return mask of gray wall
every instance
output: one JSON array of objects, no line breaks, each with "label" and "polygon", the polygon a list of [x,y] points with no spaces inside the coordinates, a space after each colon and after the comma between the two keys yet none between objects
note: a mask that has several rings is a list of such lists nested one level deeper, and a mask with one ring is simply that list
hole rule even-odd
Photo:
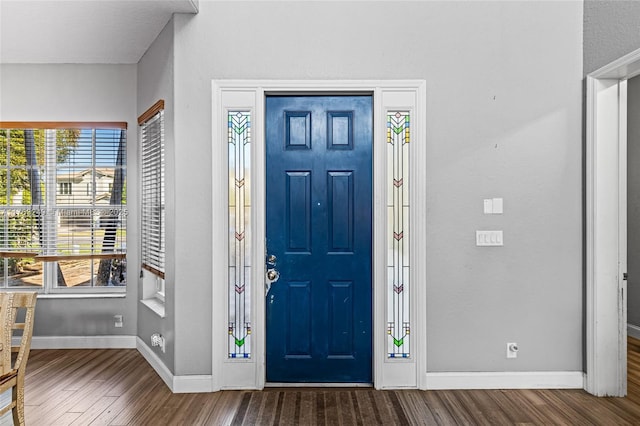
[{"label": "gray wall", "polygon": [[[129,208],[127,238],[127,247],[139,247],[137,227],[130,225],[137,223],[137,209],[131,207],[137,205],[137,174],[135,166],[137,159],[137,139],[136,106],[136,65],[0,65],[0,121],[128,121],[127,141],[128,145],[128,167],[127,180]],[[137,320],[136,306],[138,298],[135,283],[136,274],[129,271],[129,282],[126,298],[97,298],[65,299],[39,298],[36,310],[34,336],[41,336],[135,335]],[[127,259],[129,268],[139,263],[136,250],[129,252]],[[124,314],[124,327],[114,328],[113,314]]]},{"label": "gray wall", "polygon": [[588,74],[617,59],[635,50],[640,48],[640,1],[600,0],[584,0],[584,75]]},{"label": "gray wall", "polygon": [[[364,9],[361,2],[218,2],[201,2],[198,16],[175,16],[175,136],[180,148],[175,150],[175,288],[175,374],[205,374],[211,372],[211,298],[221,293],[224,283],[211,276],[211,227],[225,224],[211,224],[211,79],[425,79],[427,83],[427,188],[421,188],[428,205],[427,226],[427,283],[427,299],[419,302],[427,312],[428,371],[487,371],[582,370],[582,259],[581,102],[583,15],[582,2],[369,2]],[[504,229],[504,248],[476,248],[476,229]],[[482,215],[483,198],[504,197],[505,214],[496,216]],[[519,342],[520,350],[517,360],[505,360],[506,342]]]},{"label": "gray wall", "polygon": [[640,327],[640,76],[628,80],[628,98],[627,161],[628,165],[627,174],[628,195],[627,200],[628,230],[628,269],[629,279],[627,284],[628,292],[628,323]]},{"label": "gray wall", "polygon": [[[175,246],[174,195],[175,168],[173,159],[175,150],[174,127],[174,51],[173,47],[174,37],[174,23],[171,19],[138,63],[137,72],[138,83],[137,104],[138,115],[140,115],[160,99],[164,99],[165,103],[164,121],[165,139],[165,201],[167,207],[165,213],[166,252],[165,279],[165,319],[141,303],[138,308],[138,335],[151,348],[150,335],[159,331],[166,338],[166,352],[162,353],[158,347],[154,348],[157,354],[172,372],[174,368],[174,353],[175,343],[174,334],[175,312],[175,258],[173,250]],[[145,270],[145,277],[139,281],[139,293],[144,297],[151,297],[155,292],[155,283]]]}]

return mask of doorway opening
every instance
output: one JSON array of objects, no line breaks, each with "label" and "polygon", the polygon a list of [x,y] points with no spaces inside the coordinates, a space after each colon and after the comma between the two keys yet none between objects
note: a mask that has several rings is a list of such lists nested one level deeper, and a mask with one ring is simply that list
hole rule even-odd
[{"label": "doorway opening", "polygon": [[[262,389],[271,379],[269,369],[269,315],[284,313],[284,328],[296,318],[306,326],[281,333],[285,341],[279,343],[284,359],[301,361],[312,354],[307,351],[312,333],[301,333],[315,316],[313,298],[321,297],[320,310],[330,312],[323,320],[327,358],[347,364],[365,354],[364,375],[331,377],[326,371],[317,377],[302,378],[310,383],[372,383],[377,388],[426,388],[426,313],[417,304],[426,298],[425,248],[426,232],[426,205],[422,194],[426,186],[425,81],[233,81],[212,81],[212,103],[213,223],[213,276],[228,276],[228,280],[213,281],[212,390],[233,389]],[[278,138],[292,156],[286,160],[273,159],[275,165],[294,162],[278,174],[285,191],[271,196],[269,180],[269,99],[293,100],[365,98],[369,112],[359,116],[355,107],[329,104],[321,115],[325,117],[317,144],[325,150],[312,165],[295,164],[301,153],[311,153],[307,129],[313,132],[313,108],[292,105],[279,110]],[[322,251],[322,247],[313,247],[318,238],[312,231],[313,208],[326,229],[319,234],[325,242],[326,257],[319,264],[338,270],[360,265],[370,272],[368,294],[360,301],[353,296],[361,293],[358,274],[320,277],[329,284],[324,296],[314,295],[310,281],[317,280],[298,276],[286,269],[294,263],[289,257],[301,259],[310,251]],[[280,221],[273,238],[283,240],[285,245],[271,253],[269,197],[279,198],[284,209],[272,215]],[[364,118],[368,123],[370,143],[363,144],[353,131]],[[370,154],[357,153],[358,164],[341,164],[357,146],[369,146]],[[346,262],[344,266],[329,264],[367,250],[369,259]],[[272,313],[268,307],[271,295],[290,307]],[[363,172],[367,179],[370,189],[355,186]],[[312,190],[317,182],[323,197],[317,200]],[[355,230],[360,223],[369,228],[369,235]],[[329,156],[335,157],[336,164],[322,165]],[[366,243],[360,247],[358,240],[363,234]],[[285,380],[299,382],[299,374]],[[370,224],[358,214],[370,215]],[[287,303],[295,292],[296,304]],[[359,201],[364,193],[370,200]],[[365,336],[359,344],[357,334]]]},{"label": "doorway opening", "polygon": [[586,318],[586,371],[585,390],[599,396],[622,396],[626,394],[627,302],[626,276],[627,272],[627,80],[640,74],[640,49],[619,59],[587,76],[586,157]]}]

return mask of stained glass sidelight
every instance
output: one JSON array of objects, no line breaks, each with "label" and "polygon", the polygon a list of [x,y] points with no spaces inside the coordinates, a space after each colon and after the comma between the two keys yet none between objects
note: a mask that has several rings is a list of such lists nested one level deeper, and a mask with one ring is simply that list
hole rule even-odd
[{"label": "stained glass sidelight", "polygon": [[251,308],[250,293],[251,271],[251,249],[250,245],[251,237],[250,169],[251,114],[247,111],[229,111],[227,116],[228,122],[229,198],[228,204],[229,212],[229,298],[228,321],[228,358],[251,358]]},{"label": "stained glass sidelight", "polygon": [[410,130],[410,113],[406,111],[389,111],[387,115],[387,174],[388,178],[387,187],[387,215],[388,219],[387,236],[388,245],[387,256],[387,329],[388,336],[387,349],[388,358],[408,358],[410,354],[410,292],[409,273],[410,269],[409,258],[409,154]]}]

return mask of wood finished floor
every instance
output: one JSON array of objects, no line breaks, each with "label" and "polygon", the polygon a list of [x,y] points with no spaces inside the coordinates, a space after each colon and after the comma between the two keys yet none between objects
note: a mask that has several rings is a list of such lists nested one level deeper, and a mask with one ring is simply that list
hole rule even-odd
[{"label": "wood finished floor", "polygon": [[136,350],[33,350],[29,360],[25,388],[25,413],[27,426],[54,425],[364,425],[501,425],[520,424],[613,425],[640,424],[640,342],[629,339],[629,396],[625,398],[595,398],[581,390],[521,390],[419,391],[415,390],[377,391],[369,389],[269,389],[260,392],[244,391],[228,391],[206,394],[172,394],[162,381]]}]

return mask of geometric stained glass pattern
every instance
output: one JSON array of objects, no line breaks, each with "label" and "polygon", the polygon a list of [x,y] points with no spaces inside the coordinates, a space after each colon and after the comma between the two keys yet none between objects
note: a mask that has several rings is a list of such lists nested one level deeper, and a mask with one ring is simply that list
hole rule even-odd
[{"label": "geometric stained glass pattern", "polygon": [[228,204],[229,214],[229,265],[228,292],[229,296],[228,317],[228,358],[250,358],[252,345],[251,338],[251,302],[250,298],[251,266],[251,237],[250,168],[251,114],[247,111],[229,111],[227,115],[228,124],[229,198]]},{"label": "geometric stained glass pattern", "polygon": [[409,167],[410,113],[406,111],[388,111],[387,116],[387,168],[388,172],[387,193],[388,242],[387,257],[387,357],[392,358],[410,358],[410,323],[409,240],[410,236],[409,223]]}]

